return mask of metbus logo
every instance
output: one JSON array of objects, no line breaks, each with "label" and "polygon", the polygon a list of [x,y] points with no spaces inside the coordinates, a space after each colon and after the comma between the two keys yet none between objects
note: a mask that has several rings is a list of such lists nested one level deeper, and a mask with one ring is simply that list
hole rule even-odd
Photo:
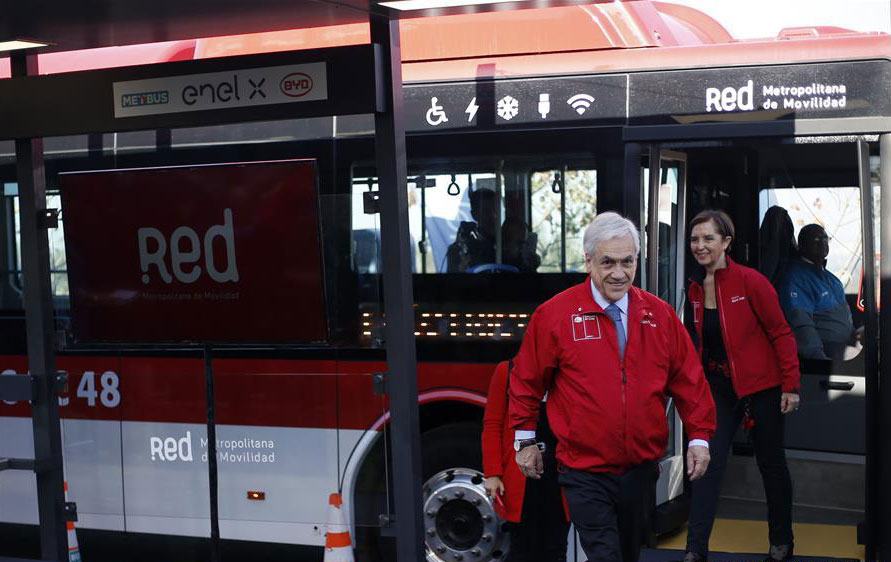
[{"label": "metbus logo", "polygon": [[121,96],[121,107],[134,107],[152,105],[165,104],[169,103],[169,93],[166,91],[145,92],[143,93],[125,94]]},{"label": "metbus logo", "polygon": [[[151,227],[139,228],[137,233],[143,284],[148,284],[150,280],[150,267],[154,265],[163,282],[168,284],[172,282],[174,277],[182,283],[192,283],[198,280],[202,272],[201,265],[192,265],[188,272],[184,266],[195,264],[200,260],[202,252],[202,244],[196,231],[188,226],[180,226],[173,231],[170,237],[170,269],[173,273],[172,277],[165,261],[168,245],[165,235],[158,229]],[[211,278],[218,283],[237,282],[239,278],[236,261],[232,210],[227,208],[223,211],[224,219],[223,224],[211,226],[203,237],[204,262],[206,271]],[[223,238],[226,251],[226,264],[224,269],[218,271],[214,257],[214,238]],[[183,249],[184,242],[187,248]]]},{"label": "metbus logo", "polygon": [[313,81],[311,77],[304,73],[297,72],[286,75],[281,81],[280,88],[282,93],[290,97],[302,97],[311,91],[313,87]]}]

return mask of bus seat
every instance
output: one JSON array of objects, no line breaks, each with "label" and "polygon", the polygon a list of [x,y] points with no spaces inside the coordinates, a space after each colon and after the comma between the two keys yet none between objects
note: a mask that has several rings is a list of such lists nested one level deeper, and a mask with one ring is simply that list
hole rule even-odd
[{"label": "bus seat", "polygon": [[353,230],[354,255],[353,253],[355,272],[365,274],[374,274],[379,272],[380,254],[380,240],[377,230],[369,229]]},{"label": "bus seat", "polygon": [[790,259],[797,255],[797,244],[795,240],[793,223],[787,211],[782,207],[775,205],[767,209],[759,231],[759,270],[776,287],[783,275]]}]

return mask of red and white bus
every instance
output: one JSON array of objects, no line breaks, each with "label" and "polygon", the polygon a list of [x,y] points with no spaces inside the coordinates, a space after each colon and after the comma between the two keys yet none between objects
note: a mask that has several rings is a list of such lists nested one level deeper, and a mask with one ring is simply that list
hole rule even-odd
[{"label": "red and white bus", "polygon": [[[891,130],[889,35],[826,27],[788,29],[769,39],[737,41],[709,15],[678,4],[640,1],[404,20],[402,28],[409,185],[423,474],[427,499],[450,498],[451,486],[479,483],[481,418],[493,364],[515,354],[529,316],[539,303],[585,277],[581,239],[584,228],[598,210],[617,210],[638,219],[644,237],[639,282],[682,310],[685,261],[684,218],[708,205],[728,209],[739,227],[733,257],[756,267],[763,261],[757,230],[768,206],[786,206],[798,226],[815,221],[832,226],[831,268],[845,283],[858,324],[878,312],[855,307],[862,273],[876,256],[863,256],[863,233],[878,233],[872,221],[862,221],[861,202],[875,194],[860,172],[878,181],[878,136]],[[323,545],[329,493],[342,490],[359,560],[386,560],[390,539],[381,517],[393,514],[389,466],[388,409],[373,376],[386,370],[383,341],[381,264],[372,117],[355,116],[45,139],[49,207],[61,207],[59,191],[69,173],[309,158],[316,161],[326,338],[318,345],[226,345],[215,351],[220,530],[227,547],[274,559]],[[201,350],[161,345],[89,346],[72,341],[63,207],[59,228],[50,232],[60,351],[57,365],[71,377],[61,405],[66,476],[85,548],[100,544],[117,554],[134,548],[201,559],[201,539],[209,534],[204,372]],[[829,466],[854,484],[828,494],[826,509],[853,525],[864,509],[866,347],[853,349],[845,364],[808,365],[801,416],[789,422],[789,456],[804,467]],[[46,73],[369,42],[368,26],[353,25],[41,56]],[[526,272],[505,264],[499,233],[492,265],[475,273],[449,271],[448,249],[470,217],[469,193],[485,188],[496,193],[498,220],[523,220],[541,264]],[[0,369],[5,376],[27,372],[13,148],[0,142],[4,211],[0,224]],[[483,548],[483,559],[498,560],[508,547],[488,505],[449,500],[430,524],[429,544],[444,545],[446,555]],[[669,409],[672,430],[659,481],[656,533],[676,529],[685,519],[681,423]],[[36,490],[32,474],[0,472],[0,531],[15,537],[37,523]],[[0,456],[32,456],[29,405],[0,402]],[[274,263],[283,253],[273,244],[257,257]],[[215,211],[195,229],[218,224],[224,215]],[[0,554],[22,554],[10,542],[0,540]],[[821,483],[797,481],[805,495]],[[452,559],[431,549],[428,561]],[[99,222],[93,232],[116,237]],[[289,319],[296,326],[305,320],[298,312]],[[139,214],[140,208],[121,208],[115,212]],[[119,266],[112,256],[101,268]]]}]

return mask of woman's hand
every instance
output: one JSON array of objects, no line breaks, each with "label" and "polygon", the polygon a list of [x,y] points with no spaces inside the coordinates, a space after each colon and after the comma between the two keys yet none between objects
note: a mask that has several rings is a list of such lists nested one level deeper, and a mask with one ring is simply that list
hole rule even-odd
[{"label": "woman's hand", "polygon": [[485,489],[488,496],[493,497],[502,496],[504,493],[504,485],[500,477],[495,476],[485,478],[483,484]]},{"label": "woman's hand", "polygon": [[798,409],[800,404],[800,398],[798,394],[794,393],[787,393],[783,392],[781,398],[781,412],[784,414],[794,411]]}]

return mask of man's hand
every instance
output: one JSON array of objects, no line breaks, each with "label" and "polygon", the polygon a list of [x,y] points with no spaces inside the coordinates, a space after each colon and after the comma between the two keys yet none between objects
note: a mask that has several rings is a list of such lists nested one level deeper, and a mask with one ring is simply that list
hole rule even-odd
[{"label": "man's hand", "polygon": [[781,398],[781,412],[784,414],[797,410],[799,407],[800,402],[800,398],[798,394],[792,393],[787,393],[783,392]]},{"label": "man's hand", "polygon": [[516,455],[516,461],[521,472],[528,478],[539,479],[543,472],[543,464],[542,455],[537,445],[530,445],[520,450]]},{"label": "man's hand", "polygon": [[706,472],[710,459],[710,452],[708,447],[695,445],[688,448],[687,456],[688,476],[691,481],[701,478]]},{"label": "man's hand", "polygon": [[486,491],[487,495],[494,498],[503,495],[505,490],[504,485],[500,477],[495,476],[485,478],[483,484]]}]

